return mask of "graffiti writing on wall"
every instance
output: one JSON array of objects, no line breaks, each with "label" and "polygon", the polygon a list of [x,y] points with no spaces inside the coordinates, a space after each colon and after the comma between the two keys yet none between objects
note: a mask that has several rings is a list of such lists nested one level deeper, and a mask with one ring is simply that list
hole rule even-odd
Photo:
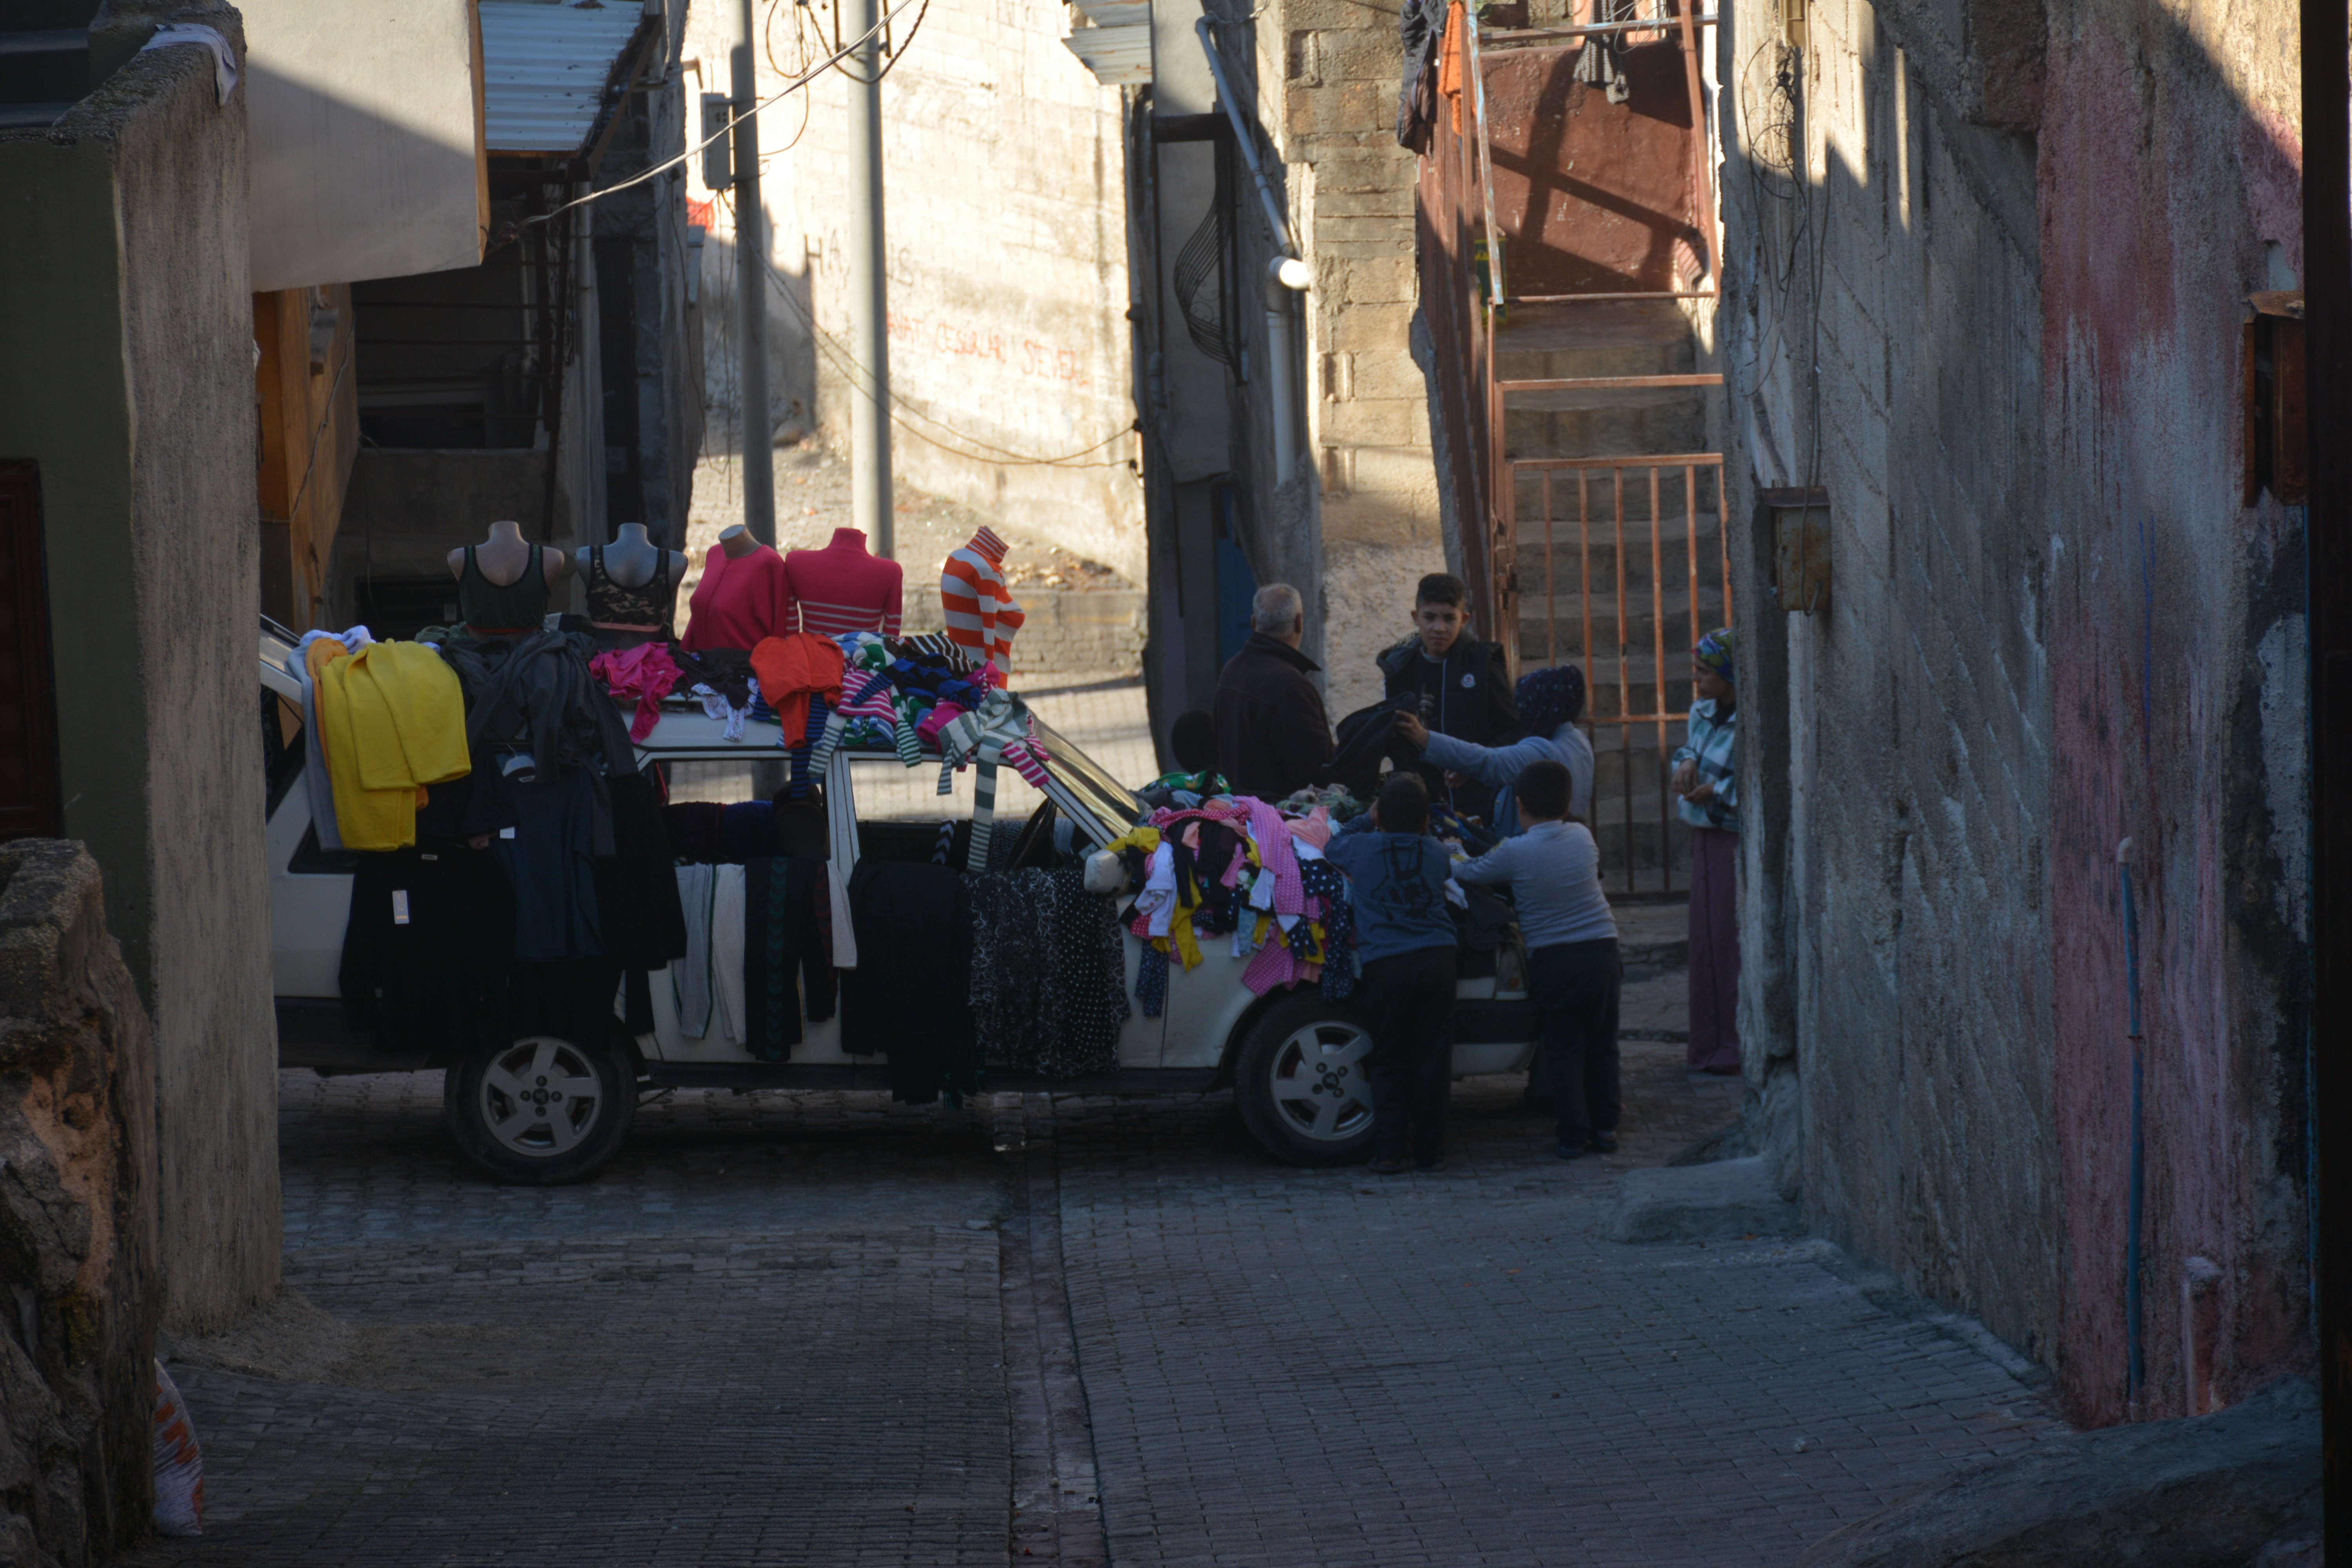
[{"label": "graffiti writing on wall", "polygon": [[1079,392],[1091,392],[1093,377],[1077,353],[1032,340],[966,326],[950,320],[916,317],[891,311],[887,319],[888,337],[911,348],[944,355],[988,360],[1026,376],[1060,382]]}]

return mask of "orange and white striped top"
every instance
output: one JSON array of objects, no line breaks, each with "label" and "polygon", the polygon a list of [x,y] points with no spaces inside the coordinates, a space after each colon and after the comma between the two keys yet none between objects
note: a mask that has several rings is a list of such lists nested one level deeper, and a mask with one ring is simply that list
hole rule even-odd
[{"label": "orange and white striped top", "polygon": [[1010,668],[1009,651],[1013,637],[1025,619],[1021,607],[1010,595],[1001,569],[1007,546],[992,530],[982,526],[967,546],[951,553],[942,568],[940,589],[948,638],[1006,671]]}]

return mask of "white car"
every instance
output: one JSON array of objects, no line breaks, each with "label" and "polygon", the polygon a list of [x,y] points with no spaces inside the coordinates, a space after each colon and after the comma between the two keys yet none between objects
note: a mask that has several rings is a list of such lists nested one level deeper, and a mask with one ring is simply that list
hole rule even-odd
[{"label": "white car", "polygon": [[[274,970],[282,1066],[333,1074],[446,1068],[445,1104],[452,1132],[468,1154],[505,1181],[546,1184],[583,1179],[610,1159],[625,1138],[641,1095],[666,1088],[824,1089],[885,1087],[887,1069],[840,1049],[838,1018],[809,1024],[787,1063],[756,1061],[717,1033],[700,1040],[682,1034],[666,976],[654,976],[655,1029],[632,1037],[617,1017],[603,1040],[530,1036],[503,1047],[423,1057],[382,1055],[345,1027],[338,984],[354,857],[319,848],[300,772],[305,763],[299,683],[288,671],[289,634],[266,626],[260,640],[261,719],[267,766]],[[990,1068],[985,1088],[1144,1096],[1234,1088],[1244,1123],[1270,1155],[1296,1165],[1338,1165],[1362,1160],[1370,1140],[1371,1095],[1364,1067],[1370,1038],[1360,1010],[1307,985],[1258,997],[1241,983],[1245,965],[1210,942],[1206,961],[1189,972],[1171,963],[1163,1014],[1149,1018],[1136,1005],[1118,1037],[1117,1070],[1086,1079],[1052,1080]],[[1148,815],[1143,802],[1042,722],[1037,731],[1050,755],[1045,801],[1026,824],[1001,821],[997,832],[1018,837],[1019,865],[1060,866],[1117,837]],[[1455,1076],[1524,1070],[1534,1055],[1537,1025],[1515,932],[1496,952],[1464,951],[1454,1021]],[[748,756],[777,757],[775,726],[749,723],[740,742],[699,712],[667,711],[636,751],[640,763],[744,762]],[[840,753],[829,776],[831,810],[854,813],[857,783],[906,773],[896,753]],[[919,835],[927,847],[938,833],[938,815],[924,821],[858,820],[861,848],[890,835]],[[1142,940],[1127,935],[1125,977],[1130,1003]]]}]

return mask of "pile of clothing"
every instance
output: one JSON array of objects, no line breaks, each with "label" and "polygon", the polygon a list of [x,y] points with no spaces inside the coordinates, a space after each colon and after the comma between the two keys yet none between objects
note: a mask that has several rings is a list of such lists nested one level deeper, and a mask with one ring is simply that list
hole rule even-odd
[{"label": "pile of clothing", "polygon": [[[740,740],[747,719],[778,723],[782,732],[778,743],[793,759],[791,794],[807,799],[810,783],[824,778],[831,756],[843,746],[895,751],[909,768],[944,751],[943,735],[956,718],[986,711],[990,696],[1004,690],[1002,672],[943,634],[889,638],[869,631],[831,636],[800,632],[762,638],[752,649],[687,648],[677,643],[656,643],[596,656],[591,667],[611,697],[631,708],[630,740],[642,742],[665,709],[699,705],[709,717],[727,723],[726,739]],[[944,758],[941,794],[950,793],[952,772],[983,754],[977,736]],[[999,745],[1026,740],[1011,753],[1017,766],[1034,754],[1033,735],[995,736]]]},{"label": "pile of clothing", "polygon": [[1111,845],[1142,890],[1120,920],[1145,944],[1134,990],[1144,1016],[1159,1016],[1164,1008],[1171,952],[1188,973],[1205,960],[1203,939],[1227,938],[1232,959],[1247,962],[1242,980],[1256,994],[1310,982],[1336,1000],[1352,994],[1357,975],[1353,918],[1346,879],[1321,853],[1330,827],[1324,810],[1294,819],[1253,796],[1212,797],[1192,807],[1164,808]]}]

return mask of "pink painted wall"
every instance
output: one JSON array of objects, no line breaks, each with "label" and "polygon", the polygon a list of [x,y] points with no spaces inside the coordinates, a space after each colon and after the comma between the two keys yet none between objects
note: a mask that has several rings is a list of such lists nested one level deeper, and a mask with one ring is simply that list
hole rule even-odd
[{"label": "pink painted wall", "polygon": [[2301,952],[2293,816],[2301,717],[2296,666],[2301,589],[2300,530],[2273,500],[2242,506],[2237,413],[2244,295],[2268,286],[2266,241],[2299,268],[2298,146],[2221,48],[2158,6],[2088,5],[2053,27],[2039,151],[2044,422],[2053,528],[2051,805],[2056,1139],[2068,1259],[2053,1365],[2072,1416],[2093,1425],[2127,1418],[2125,1296],[2131,1046],[2116,843],[2136,840],[2145,1070],[2145,1415],[2183,1414],[2182,1265],[2199,1255],[2220,1266],[2220,1330],[2210,1353],[2217,1403],[2305,1363],[2305,1233],[2301,1194]]}]

